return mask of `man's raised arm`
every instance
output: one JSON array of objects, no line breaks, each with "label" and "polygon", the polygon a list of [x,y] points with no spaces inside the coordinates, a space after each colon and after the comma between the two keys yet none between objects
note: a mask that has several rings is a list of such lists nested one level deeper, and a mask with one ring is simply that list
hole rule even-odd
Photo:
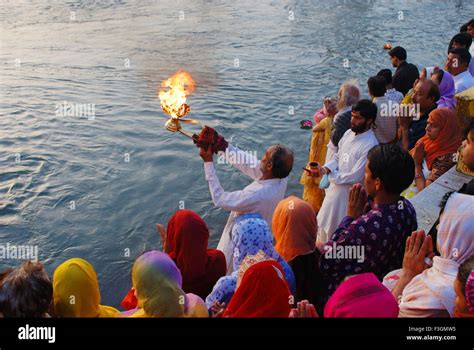
[{"label": "man's raised arm", "polygon": [[259,167],[259,161],[257,157],[249,152],[243,151],[230,144],[226,150],[223,154],[227,162],[248,176],[255,180],[260,179],[263,175]]}]

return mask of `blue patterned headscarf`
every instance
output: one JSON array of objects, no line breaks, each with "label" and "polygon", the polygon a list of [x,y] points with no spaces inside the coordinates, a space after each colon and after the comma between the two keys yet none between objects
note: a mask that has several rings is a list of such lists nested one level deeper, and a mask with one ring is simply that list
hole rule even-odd
[{"label": "blue patterned headscarf", "polygon": [[233,261],[233,273],[229,276],[222,277],[218,280],[211,293],[206,299],[206,304],[209,309],[215,301],[228,303],[235,291],[237,282],[237,275],[240,265],[247,255],[254,255],[262,251],[269,257],[275,260],[282,266],[290,290],[294,295],[296,287],[295,277],[291,268],[283,258],[276,252],[273,242],[273,237],[268,224],[260,214],[245,214],[238,217],[235,221],[232,231]]}]

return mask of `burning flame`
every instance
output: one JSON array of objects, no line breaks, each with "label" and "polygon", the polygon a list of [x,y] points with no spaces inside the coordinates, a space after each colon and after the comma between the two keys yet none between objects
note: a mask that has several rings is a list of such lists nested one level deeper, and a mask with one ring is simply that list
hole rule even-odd
[{"label": "burning flame", "polygon": [[186,102],[186,96],[193,92],[195,88],[195,82],[190,74],[184,70],[180,69],[171,77],[161,83],[161,87],[166,89],[160,89],[159,94],[162,110],[174,119],[178,119],[188,113],[190,109]]}]

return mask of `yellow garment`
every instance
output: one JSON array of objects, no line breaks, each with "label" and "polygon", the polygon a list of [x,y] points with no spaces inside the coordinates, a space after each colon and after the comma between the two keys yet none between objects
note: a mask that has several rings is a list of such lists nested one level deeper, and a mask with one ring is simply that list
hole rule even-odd
[{"label": "yellow garment", "polygon": [[[317,162],[321,165],[325,164],[325,160],[327,151],[327,147],[330,140],[332,123],[332,117],[325,117],[317,126],[324,129],[324,131],[312,133],[311,144],[308,163],[313,162]],[[300,182],[304,186],[303,199],[311,204],[316,213],[318,212],[321,207],[324,197],[324,190],[319,188],[319,183],[322,178],[315,178],[311,177],[304,171],[303,171]]]},{"label": "yellow garment", "polygon": [[135,290],[137,299],[137,311],[130,317],[184,317],[185,312],[186,296],[181,287],[182,280],[181,273],[173,261],[167,254],[157,251],[150,251],[140,256],[135,262],[132,269],[132,284]]},{"label": "yellow garment", "polygon": [[470,118],[474,117],[474,87],[473,87],[459,93],[455,96],[456,98],[456,107],[458,119],[464,126],[468,126],[466,124],[470,119]]},{"label": "yellow garment", "polygon": [[203,300],[195,294],[185,294],[181,287],[182,285],[182,277],[180,272],[173,260],[165,253],[156,250],[143,253],[135,262],[132,271],[132,282],[137,298],[137,308],[120,314],[120,316],[137,317],[209,317],[209,313]]},{"label": "yellow garment", "polygon": [[59,317],[114,317],[119,311],[113,307],[100,305],[100,292],[96,273],[92,265],[83,259],[78,258],[74,258],[66,261],[57,267],[53,275],[53,291],[54,313]]},{"label": "yellow garment", "polygon": [[412,104],[413,89],[410,89],[405,96],[402,101],[401,104],[406,104],[404,105],[411,104]]},{"label": "yellow garment", "polygon": [[[205,303],[199,296],[190,293],[186,294],[185,301],[186,307],[184,313],[181,317],[192,318],[209,318],[209,313]],[[147,314],[142,308],[137,308],[132,310],[127,311],[117,314],[116,317],[120,317],[143,318],[152,317]]]},{"label": "yellow garment", "polygon": [[208,318],[209,316],[209,312],[203,300],[198,296],[194,294],[188,293],[187,295],[186,293],[187,301],[187,305],[185,313],[185,317],[192,318]]}]

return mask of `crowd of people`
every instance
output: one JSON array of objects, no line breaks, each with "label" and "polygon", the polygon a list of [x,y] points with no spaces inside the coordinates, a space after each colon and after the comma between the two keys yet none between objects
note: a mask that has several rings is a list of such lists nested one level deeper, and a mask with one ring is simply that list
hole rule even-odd
[{"label": "crowd of people", "polygon": [[[213,204],[230,213],[216,250],[208,248],[209,228],[198,214],[189,210],[177,210],[166,225],[156,224],[162,243],[162,250],[148,251],[137,257],[131,269],[130,289],[118,307],[102,305],[98,279],[94,267],[84,259],[74,258],[61,263],[50,278],[39,261],[25,261],[0,273],[0,314],[4,317],[271,317],[287,318],[312,317],[474,317],[474,180],[444,197],[437,222],[429,232],[418,230],[416,209],[409,201],[456,164],[458,151],[466,167],[474,172],[474,118],[464,131],[456,117],[456,94],[474,88],[473,54],[474,20],[470,20],[449,43],[445,67],[426,67],[421,70],[407,61],[407,51],[400,46],[389,50],[390,63],[397,70],[382,69],[366,81],[370,99],[361,99],[361,90],[356,80],[348,80],[342,84],[335,99],[325,99],[322,108],[315,113],[308,163],[300,178],[304,197],[285,197],[289,176],[293,168],[294,154],[289,148],[279,144],[270,146],[260,160],[230,144],[212,128],[206,127],[195,140],[200,152]],[[219,151],[232,165],[254,181],[242,190],[230,192],[222,188],[212,158]]]}]

